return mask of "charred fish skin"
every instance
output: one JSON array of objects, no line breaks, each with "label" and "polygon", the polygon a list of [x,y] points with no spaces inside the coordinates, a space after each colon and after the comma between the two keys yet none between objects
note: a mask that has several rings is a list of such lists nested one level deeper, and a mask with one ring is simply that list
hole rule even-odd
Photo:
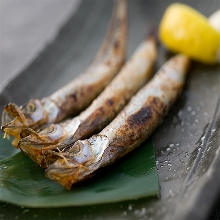
[{"label": "charred fish skin", "polygon": [[156,40],[151,36],[140,45],[126,64],[122,68],[120,72],[97,98],[93,102],[90,106],[79,115],[66,123],[56,124],[50,126],[44,130],[43,130],[36,136],[35,132],[24,138],[19,143],[20,149],[27,153],[36,162],[45,169],[49,164],[57,159],[57,153],[76,141],[90,136],[101,131],[105,126],[113,120],[113,119],[120,111],[137,91],[140,88],[149,80],[152,74],[152,67],[156,59],[157,55]]},{"label": "charred fish skin", "polygon": [[119,71],[124,63],[126,54],[127,23],[127,7],[126,0],[117,0],[116,3],[115,10],[113,13],[113,26],[111,31],[108,35],[112,35],[108,41],[104,42],[102,49],[102,53],[98,54],[92,65],[88,69],[86,73],[82,75],[76,80],[72,83],[71,83],[61,90],[54,93],[50,98],[59,107],[60,111],[57,116],[54,122],[62,121],[65,117],[67,111],[69,116],[69,114],[77,113],[88,106],[91,102],[109,83]]},{"label": "charred fish skin", "polygon": [[149,137],[149,136],[158,125],[166,114],[168,110],[180,93],[184,84],[186,75],[190,62],[188,58],[183,55],[177,55],[169,60],[158,72],[155,77],[134,96],[127,105],[112,122],[99,133],[86,140],[80,140],[67,150],[59,154],[60,158],[46,169],[46,176],[51,179],[58,182],[68,189],[76,182],[86,179],[98,169],[111,164],[129,152],[133,150]]},{"label": "charred fish skin", "polygon": [[2,126],[1,128],[5,134],[15,137],[15,146],[17,141],[21,139],[20,135],[24,128],[31,128],[35,130],[39,129],[44,124],[56,123],[61,121],[71,114],[77,114],[89,105],[92,101],[105,87],[114,77],[119,71],[125,60],[126,53],[127,31],[127,0],[115,0],[115,8],[113,12],[112,19],[109,26],[108,31],[102,46],[94,60],[85,72],[68,84],[48,97],[41,99],[31,99],[28,103],[23,106],[18,106],[12,102],[6,105],[2,114]]},{"label": "charred fish skin", "polygon": [[126,104],[130,99],[137,91],[140,88],[149,80],[152,74],[152,68],[156,59],[157,55],[156,41],[153,37],[149,37],[151,38],[143,42],[137,49],[134,53],[130,60],[125,64],[121,71],[113,80],[109,85],[93,102],[86,111],[82,112],[79,116],[80,123],[78,128],[75,132],[73,136],[74,141],[85,138],[92,134],[96,133],[102,130],[118,113]]}]

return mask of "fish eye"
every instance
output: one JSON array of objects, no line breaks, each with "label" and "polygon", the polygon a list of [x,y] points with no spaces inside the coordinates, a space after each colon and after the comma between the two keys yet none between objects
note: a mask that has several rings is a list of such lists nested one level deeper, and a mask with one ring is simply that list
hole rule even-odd
[{"label": "fish eye", "polygon": [[35,111],[36,109],[36,105],[33,103],[28,103],[28,105],[26,107],[27,111],[30,112],[30,113]]},{"label": "fish eye", "polygon": [[28,106],[28,111],[33,112],[36,110],[36,105],[34,103],[30,103]]},{"label": "fish eye", "polygon": [[50,126],[49,128],[48,126],[47,133],[53,133],[55,130],[54,126]]},{"label": "fish eye", "polygon": [[74,155],[75,154],[79,153],[81,149],[82,148],[78,145],[72,145],[69,150],[69,153]]},{"label": "fish eye", "polygon": [[40,134],[45,135],[51,134],[55,132],[56,129],[55,128],[53,125],[50,126],[40,131]]}]

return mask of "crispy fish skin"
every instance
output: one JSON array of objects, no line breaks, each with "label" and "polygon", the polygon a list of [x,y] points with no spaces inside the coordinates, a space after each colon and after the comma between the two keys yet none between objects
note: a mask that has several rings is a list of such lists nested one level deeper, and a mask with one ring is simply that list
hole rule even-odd
[{"label": "crispy fish skin", "polygon": [[102,130],[119,112],[126,104],[133,95],[148,81],[152,74],[152,68],[157,56],[156,42],[153,36],[148,38],[137,49],[129,61],[124,66],[119,73],[105,89],[93,102],[89,107],[78,116],[67,122],[59,124],[54,124],[43,130],[37,134],[30,131],[30,135],[22,139],[19,143],[20,149],[25,152],[25,153],[42,167],[45,168],[57,158],[57,149],[61,150],[65,147],[65,143],[62,142],[67,139],[67,144],[68,146],[71,140],[72,145],[76,141],[90,136]]},{"label": "crispy fish skin", "polygon": [[169,60],[159,71],[155,77],[134,96],[128,104],[112,122],[97,135],[95,135],[88,139],[78,141],[66,151],[60,153],[60,158],[46,169],[46,176],[51,179],[58,182],[63,185],[66,189],[70,189],[73,184],[89,177],[98,169],[115,162],[117,160],[129,152],[133,150],[151,134],[161,121],[174,101],[180,93],[184,84],[185,78],[189,64],[189,59],[183,55],[177,55]]},{"label": "crispy fish skin", "polygon": [[32,99],[25,105],[20,107],[12,103],[6,105],[2,114],[2,130],[7,134],[16,138],[14,142],[15,145],[20,138],[27,135],[23,128],[31,128],[35,130],[39,129],[42,125],[50,123],[56,123],[61,121],[71,114],[76,114],[88,106],[92,101],[105,87],[119,71],[124,62],[126,53],[127,25],[127,4],[126,0],[117,0],[116,3],[109,29],[103,44],[94,61],[86,71],[67,85],[54,93],[50,96],[42,99]]}]

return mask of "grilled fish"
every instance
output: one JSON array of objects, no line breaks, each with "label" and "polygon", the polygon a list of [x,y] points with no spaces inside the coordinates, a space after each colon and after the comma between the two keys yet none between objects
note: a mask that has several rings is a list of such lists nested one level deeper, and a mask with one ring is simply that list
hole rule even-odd
[{"label": "grilled fish", "polygon": [[57,158],[56,153],[64,149],[65,147],[65,139],[68,145],[71,140],[72,144],[78,140],[86,138],[101,131],[104,127],[112,121],[112,120],[126,104],[129,100],[137,91],[140,87],[144,85],[151,76],[152,71],[151,70],[157,55],[156,43],[155,38],[151,36],[142,43],[131,58],[113,80],[97,98],[93,102],[89,107],[78,116],[69,121],[59,124],[52,124],[47,128],[38,133],[31,130],[25,132],[31,134],[23,139],[19,142],[19,148],[23,151],[43,168],[45,168]]},{"label": "grilled fish", "polygon": [[23,106],[18,106],[13,103],[6,105],[2,114],[2,129],[5,133],[5,136],[10,135],[15,137],[13,143],[16,147],[18,140],[28,135],[23,128],[30,128],[36,130],[46,124],[56,123],[61,121],[71,114],[77,114],[88,106],[91,102],[109,83],[119,71],[124,62],[126,53],[127,23],[127,4],[126,0],[117,0],[108,31],[102,46],[94,60],[85,72],[71,82],[48,97],[41,99],[31,99],[28,103]]},{"label": "grilled fish", "polygon": [[153,79],[136,94],[114,120],[98,134],[84,140],[79,140],[72,145],[71,143],[64,151],[59,153],[60,158],[46,169],[46,176],[51,179],[58,182],[63,185],[66,189],[70,189],[73,184],[86,179],[92,175],[99,169],[113,163],[117,160],[133,150],[141,144],[144,140],[148,138],[153,131],[159,124],[168,111],[168,110],[182,90],[190,61],[185,55],[177,55],[164,64]]}]

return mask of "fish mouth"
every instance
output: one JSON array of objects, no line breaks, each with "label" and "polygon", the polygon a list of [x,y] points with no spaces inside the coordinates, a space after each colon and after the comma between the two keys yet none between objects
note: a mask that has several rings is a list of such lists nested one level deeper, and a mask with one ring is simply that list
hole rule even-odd
[{"label": "fish mouth", "polygon": [[44,164],[44,155],[42,151],[40,149],[40,145],[39,147],[36,143],[28,141],[21,141],[21,139],[18,143],[18,147],[35,162],[41,166],[41,164]]},{"label": "fish mouth", "polygon": [[[72,185],[74,182],[72,177],[74,173],[73,170],[73,169],[66,167],[61,168],[57,168],[53,166],[46,169],[46,177],[47,177],[52,180],[58,182],[68,190],[70,190]],[[60,159],[54,163],[58,164],[57,163],[59,164],[63,162],[60,162]]]},{"label": "fish mouth", "polygon": [[14,125],[16,120],[14,120],[5,125],[1,126],[1,130],[3,131],[5,135],[3,136],[7,137],[9,135],[19,139],[21,138],[20,135],[20,134],[22,131],[22,130],[26,128],[27,127],[25,127],[21,125]]},{"label": "fish mouth", "polygon": [[[31,129],[24,129],[24,132],[28,133],[27,136],[19,141],[19,148],[25,153],[33,160],[37,163],[43,168],[47,168],[50,164],[54,163],[60,156],[61,154],[67,156],[71,154],[72,156],[76,151],[77,153],[77,148],[72,148],[75,142],[72,137],[67,137],[59,125],[53,125],[39,133]],[[51,127],[55,128],[53,130],[52,128],[53,134],[46,133],[50,130],[51,132]]]},{"label": "fish mouth", "polygon": [[37,99],[32,99],[25,105],[20,107],[13,103],[10,103],[5,106],[2,115],[1,119],[2,123],[1,129],[8,135],[10,135],[18,139],[25,137],[25,132],[22,131],[26,128],[38,129],[40,125],[42,125],[47,119],[47,115],[45,111],[44,110],[43,105],[41,101]]},{"label": "fish mouth", "polygon": [[2,125],[4,126],[8,124],[14,120],[15,118],[22,123],[22,124],[27,125],[26,123],[26,119],[24,113],[22,111],[21,107],[20,107],[13,103],[8,103],[10,104],[7,104],[4,108],[2,115]]},{"label": "fish mouth", "polygon": [[[45,145],[45,143],[43,144],[32,141],[21,139],[18,143],[18,147],[35,162],[41,167],[44,168],[46,168],[57,159],[57,157],[55,153],[53,155],[48,149],[52,146],[50,145]],[[47,156],[50,155],[52,156]]]},{"label": "fish mouth", "polygon": [[58,135],[55,139],[51,139],[50,136],[39,133],[29,128],[27,128],[22,131],[25,132],[26,137],[20,140],[18,144],[18,147],[34,161],[38,164],[43,168],[47,168],[49,164],[53,163],[57,158],[57,150],[59,145],[58,141],[60,141],[63,137]]},{"label": "fish mouth", "polygon": [[73,145],[66,149],[62,152],[57,152],[58,159],[46,169],[46,176],[51,179],[59,183],[67,189],[70,190],[73,184],[86,179],[101,166],[102,161],[102,157],[106,148],[109,146],[109,141],[107,136],[101,135],[94,135],[89,139],[76,141]]},{"label": "fish mouth", "polygon": [[[68,149],[67,151],[58,153],[58,155],[59,159],[58,159],[46,169],[46,176],[52,180],[53,180],[59,183],[63,186],[68,190],[70,190],[72,185],[80,180],[85,172],[89,170],[86,164],[88,160],[88,155],[90,155],[88,151],[83,151],[81,154],[81,148],[84,148],[84,144],[82,141],[78,141],[73,145],[73,149],[77,149],[78,147],[78,151],[74,151],[72,152]],[[84,157],[85,155],[84,161],[79,161],[83,159],[84,158],[79,155],[83,154]],[[77,156],[78,154],[78,158],[77,160]]]},{"label": "fish mouth", "polygon": [[79,140],[70,148],[69,149],[64,151],[64,152],[57,153],[58,159],[46,169],[46,176],[52,180],[53,180],[59,183],[65,187],[66,189],[70,190],[73,184],[86,179],[90,176],[90,174],[96,170],[99,166],[99,164],[100,160],[96,161],[97,157],[96,152],[93,150],[91,142],[88,140]]},{"label": "fish mouth", "polygon": [[68,190],[70,190],[73,184],[80,181],[80,179],[81,173],[89,170],[87,167],[72,161],[73,162],[69,161],[66,157],[61,158],[61,156],[60,154],[59,156],[60,158],[57,160],[46,169],[46,177],[61,184],[63,186]]},{"label": "fish mouth", "polygon": [[12,103],[9,104],[4,107],[4,109],[2,115],[2,124],[1,128],[3,132],[4,132],[6,137],[9,135],[10,135],[16,138],[16,139],[20,139],[20,134],[23,129],[27,127],[27,121],[23,112],[22,113],[22,109],[18,106]]}]

